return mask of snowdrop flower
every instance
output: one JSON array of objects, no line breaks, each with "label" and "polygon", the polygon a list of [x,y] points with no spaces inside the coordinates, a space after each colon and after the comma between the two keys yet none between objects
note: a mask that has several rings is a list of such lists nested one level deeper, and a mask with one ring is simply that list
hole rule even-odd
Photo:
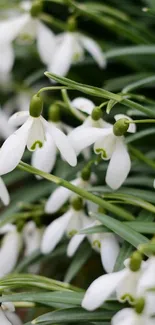
[{"label": "snowdrop flower", "polygon": [[55,45],[55,37],[52,31],[37,19],[37,15],[42,11],[41,4],[32,3],[29,1],[23,1],[21,6],[26,12],[15,17],[11,17],[4,21],[0,21],[0,44],[1,48],[0,57],[0,70],[3,74],[8,75],[11,70],[13,66],[15,57],[13,49],[12,43],[18,36],[23,37],[27,36],[30,38],[37,40],[37,46],[39,54],[42,60],[45,64],[49,64],[51,61],[51,59]]},{"label": "snowdrop flower", "polygon": [[[51,134],[48,132],[46,132],[46,140],[43,147],[38,149],[33,153],[31,162],[34,167],[39,169],[45,172],[50,173],[54,167],[55,163],[56,163],[57,153],[57,146],[55,141]],[[49,118],[48,122],[52,129],[52,127],[56,128],[62,132],[68,133],[70,131],[69,127],[62,122],[60,120],[60,110],[58,106],[54,104],[52,104],[49,108]],[[64,139],[68,140],[67,139],[64,135]],[[37,176],[38,180],[39,179],[41,178]],[[64,145],[65,147],[65,142]],[[63,160],[63,155],[62,158]]]},{"label": "snowdrop flower", "polygon": [[114,325],[154,325],[154,319],[149,318],[148,316],[143,313],[137,313],[134,309],[130,308],[126,308],[121,310],[112,318],[112,320],[111,324]]},{"label": "snowdrop flower", "polygon": [[[25,226],[23,230],[23,237],[25,248],[24,254],[25,256],[29,256],[34,252],[39,249],[40,249],[40,246],[42,237],[43,229],[37,227],[34,221],[29,221]],[[32,273],[38,273],[40,266],[39,264],[35,264],[29,267],[29,271]]]},{"label": "snowdrop flower", "polygon": [[41,251],[44,255],[54,250],[55,247],[59,242],[62,238],[65,233],[66,233],[66,235],[70,237],[72,236],[82,228],[83,224],[83,218],[85,217],[85,213],[82,207],[82,202],[80,198],[75,198],[76,203],[71,206],[66,213],[65,213],[60,217],[53,221],[46,229],[44,233],[41,245]]},{"label": "snowdrop flower", "polygon": [[5,206],[9,205],[10,201],[10,197],[6,186],[5,185],[5,184],[1,177],[0,178],[0,198],[3,203]]},{"label": "snowdrop flower", "polygon": [[[113,127],[112,125],[101,120],[99,111],[97,122],[95,118],[95,123],[98,123],[98,127],[102,127],[105,132],[102,136],[95,139],[91,143],[94,143],[94,149],[95,153],[101,155],[103,160],[110,160],[107,171],[106,176],[106,182],[113,190],[117,190],[121,186],[125,180],[130,170],[131,166],[131,161],[124,140],[123,134],[127,131],[133,133],[137,130],[134,123],[124,125],[124,129],[120,131],[117,127],[117,120],[121,122],[126,119],[133,121],[125,115],[121,114],[116,115],[115,118],[116,122]],[[91,119],[89,116],[86,120],[83,125],[71,132],[69,136],[69,139],[77,154],[78,154],[86,147],[91,144],[87,141],[86,136],[90,129],[90,125],[94,130],[97,130],[92,121],[93,117],[93,113],[96,114],[95,112],[89,103],[88,104],[82,99],[78,99],[76,105],[77,109],[81,109],[91,115]]]},{"label": "snowdrop flower", "polygon": [[94,281],[87,290],[82,303],[82,307],[88,310],[94,310],[99,307],[110,297],[113,292],[116,292],[117,297],[119,301],[123,302],[126,300],[133,302],[136,297],[137,293],[137,286],[144,267],[143,262],[141,266],[141,258],[136,251],[130,260],[126,260],[124,264],[125,264],[125,268],[121,271],[108,274],[101,276]]},{"label": "snowdrop flower", "polygon": [[[100,234],[102,233],[97,233],[95,234],[89,235],[81,234],[77,234],[72,237],[69,243],[67,250],[67,255],[70,257],[74,255],[80,245],[86,237],[87,237],[93,249],[99,253],[100,253],[101,257],[102,264],[104,268],[107,273],[111,273],[113,270],[120,248],[117,240],[115,235],[111,233],[106,233]],[[99,224],[98,222],[94,222],[91,218],[85,217],[82,230],[83,229],[88,229],[86,228],[91,227]]]},{"label": "snowdrop flower", "polygon": [[106,64],[105,58],[101,48],[100,47],[97,43],[97,42],[90,38],[80,33],[76,32],[65,32],[55,37],[57,38],[56,39],[56,44],[55,49],[52,60],[51,59],[51,64],[48,65],[48,71],[57,74],[61,76],[65,76],[68,72],[72,64],[72,63],[77,62],[82,60],[84,56],[84,51],[86,50],[93,58],[96,61],[100,68],[104,68]]},{"label": "snowdrop flower", "polygon": [[0,318],[1,324],[6,325],[22,325],[22,323],[18,316],[14,313],[15,309],[13,304],[10,302],[4,302],[1,304],[0,311]]},{"label": "snowdrop flower", "polygon": [[6,234],[3,239],[2,244],[0,248],[0,278],[1,278],[12,271],[14,268],[17,262],[19,255],[21,247],[21,237],[20,233],[17,232],[17,230],[13,230]]},{"label": "snowdrop flower", "polygon": [[44,143],[45,139],[45,132],[50,133],[56,145],[64,158],[70,165],[75,166],[77,162],[76,155],[72,147],[65,134],[53,125],[51,126],[41,115],[43,105],[42,100],[39,95],[34,95],[31,100],[30,105],[30,110],[16,113],[12,116],[9,121],[12,125],[17,126],[23,124],[20,128],[15,131],[11,136],[9,136],[2,146],[0,150],[0,175],[5,174],[13,170],[18,164],[24,152],[26,144],[29,151],[34,151],[38,147],[42,147]]}]

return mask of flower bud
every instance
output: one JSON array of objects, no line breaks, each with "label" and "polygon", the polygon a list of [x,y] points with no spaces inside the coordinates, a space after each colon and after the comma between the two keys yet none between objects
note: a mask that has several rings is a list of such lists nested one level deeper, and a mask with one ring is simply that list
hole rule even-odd
[{"label": "flower bud", "polygon": [[74,210],[78,211],[82,209],[83,207],[83,201],[81,197],[77,196],[78,197],[74,197],[71,201],[71,204],[74,209]]},{"label": "flower bud", "polygon": [[41,0],[40,1],[38,0],[34,0],[36,1],[32,2],[32,6],[30,12],[30,13],[32,17],[36,17],[42,12],[43,8],[43,4]]},{"label": "flower bud", "polygon": [[123,136],[127,131],[129,127],[128,119],[122,118],[117,121],[115,123],[113,127],[113,132],[115,136]]},{"label": "flower bud", "polygon": [[55,122],[59,122],[60,120],[60,109],[58,105],[57,104],[53,104],[51,105],[50,105],[48,113],[48,117],[49,121]]},{"label": "flower bud", "polygon": [[81,176],[82,180],[87,181],[90,179],[91,173],[91,169],[88,167],[87,167],[83,168],[83,170],[81,172]]},{"label": "flower bud", "polygon": [[77,29],[77,22],[74,16],[73,16],[69,17],[69,18],[67,22],[68,31],[73,32]]},{"label": "flower bud", "polygon": [[91,116],[93,120],[98,121],[102,116],[102,109],[101,111],[100,107],[95,107],[92,112]]},{"label": "flower bud", "polygon": [[137,298],[135,305],[135,311],[139,314],[141,314],[143,312],[145,305],[145,301],[143,297],[142,297],[138,299]]},{"label": "flower bud", "polygon": [[142,260],[142,256],[140,252],[136,251],[132,254],[132,255],[130,259],[130,263],[129,266],[131,271],[135,272],[139,270],[141,266]]},{"label": "flower bud", "polygon": [[41,115],[43,107],[43,101],[41,97],[39,95],[35,94],[32,98],[30,102],[30,105],[29,112],[32,117],[39,117]]}]

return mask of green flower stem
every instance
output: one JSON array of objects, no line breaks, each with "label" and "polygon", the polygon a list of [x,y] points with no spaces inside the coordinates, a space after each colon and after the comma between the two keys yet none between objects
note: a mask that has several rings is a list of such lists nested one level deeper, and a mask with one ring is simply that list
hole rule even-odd
[{"label": "green flower stem", "polygon": [[82,197],[90,201],[91,201],[107,210],[107,211],[111,212],[125,220],[134,220],[134,216],[130,213],[124,209],[111,204],[107,202],[99,197],[92,194],[83,189],[76,186],[61,178],[51,174],[46,173],[31,166],[21,161],[18,166],[19,169],[23,170],[35,175],[38,175],[60,186],[62,186],[72,191]]},{"label": "green flower stem", "polygon": [[61,91],[63,99],[67,107],[76,118],[83,122],[83,120],[84,122],[86,118],[85,115],[72,106],[69,98],[67,92],[66,88],[64,87]]},{"label": "green flower stem", "polygon": [[67,31],[68,29],[68,25],[65,23],[55,18],[50,15],[51,16],[47,15],[49,14],[41,13],[38,18],[42,20],[42,21],[51,25],[57,28],[62,30],[63,31]]},{"label": "green flower stem", "polygon": [[154,110],[147,107],[145,107],[139,104],[128,99],[123,99],[120,103],[120,104],[124,104],[124,105],[133,109],[139,110],[140,111],[151,117],[155,117],[155,112],[153,111]]},{"label": "green flower stem", "polygon": [[69,89],[71,90],[71,88],[63,86],[50,86],[48,87],[44,87],[40,89],[37,93],[37,95],[38,95],[43,92],[45,91],[54,90],[52,91],[56,90]]},{"label": "green flower stem", "polygon": [[128,147],[131,154],[133,154],[137,159],[138,157],[138,160],[142,161],[148,165],[149,166],[153,168],[154,170],[155,168],[155,162],[154,162],[150,159],[147,157],[137,149],[133,147],[130,145]]}]

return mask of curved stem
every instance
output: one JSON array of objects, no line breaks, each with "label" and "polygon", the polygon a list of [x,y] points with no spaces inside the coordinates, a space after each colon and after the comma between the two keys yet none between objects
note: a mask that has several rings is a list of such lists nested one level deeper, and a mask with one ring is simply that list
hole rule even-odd
[{"label": "curved stem", "polygon": [[54,90],[68,89],[72,90],[72,89],[66,86],[67,87],[63,86],[50,86],[48,87],[44,87],[40,89],[37,93],[37,95],[38,95],[43,92],[45,91]]},{"label": "curved stem", "polygon": [[155,123],[155,119],[145,119],[143,120],[135,120],[129,121],[131,120],[126,120],[127,125],[128,124],[131,124],[136,123],[134,124],[145,123]]},{"label": "curved stem", "polygon": [[83,114],[71,105],[71,103],[67,93],[67,90],[65,89],[68,89],[64,87],[61,91],[63,99],[66,105],[71,112],[75,117],[81,121],[85,121],[86,118],[84,114]]},{"label": "curved stem", "polygon": [[124,209],[116,206],[91,193],[87,192],[85,189],[81,188],[78,187],[59,177],[55,176],[56,175],[46,173],[27,164],[21,161],[18,166],[19,169],[26,171],[35,175],[39,175],[48,180],[66,188],[79,195],[87,200],[91,201],[109,211],[120,217],[125,220],[134,220],[134,216],[130,213]]}]

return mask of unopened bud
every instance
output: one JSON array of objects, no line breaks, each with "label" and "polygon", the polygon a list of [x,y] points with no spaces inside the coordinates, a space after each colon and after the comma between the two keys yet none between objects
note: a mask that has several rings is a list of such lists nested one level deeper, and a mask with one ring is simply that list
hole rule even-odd
[{"label": "unopened bud", "polygon": [[137,298],[135,305],[135,311],[139,314],[141,314],[143,312],[145,305],[145,301],[143,297],[142,297],[138,299]]},{"label": "unopened bud", "polygon": [[115,136],[123,136],[127,131],[129,127],[128,119],[122,118],[117,121],[115,123],[113,127],[113,132]]},{"label": "unopened bud", "polygon": [[67,22],[68,31],[73,32],[77,29],[77,22],[74,16],[73,16],[69,17],[69,18]]},{"label": "unopened bud", "polygon": [[83,168],[83,170],[81,172],[81,176],[82,180],[87,181],[90,179],[91,173],[91,169],[88,167],[87,167]]},{"label": "unopened bud", "polygon": [[58,105],[56,104],[52,104],[52,106],[51,104],[49,108],[48,115],[49,121],[55,122],[59,122],[60,120],[60,109]]},{"label": "unopened bud", "polygon": [[102,116],[102,109],[101,111],[100,107],[95,107],[92,112],[91,116],[93,120],[98,121]]},{"label": "unopened bud", "polygon": [[32,117],[39,117],[41,115],[43,108],[43,101],[42,99],[39,95],[35,94],[32,98],[30,102],[30,105],[29,112]]},{"label": "unopened bud", "polygon": [[136,272],[140,269],[142,261],[142,256],[140,252],[136,251],[132,254],[132,255],[130,259],[130,263],[129,266],[131,271]]},{"label": "unopened bud", "polygon": [[37,1],[32,2],[32,6],[30,12],[30,13],[32,17],[36,17],[42,12],[43,8],[43,4],[41,0],[39,1],[40,0],[35,0]]},{"label": "unopened bud", "polygon": [[71,201],[71,204],[74,209],[75,210],[79,211],[80,210],[83,208],[83,202],[82,198],[77,196],[78,197],[74,197]]}]

